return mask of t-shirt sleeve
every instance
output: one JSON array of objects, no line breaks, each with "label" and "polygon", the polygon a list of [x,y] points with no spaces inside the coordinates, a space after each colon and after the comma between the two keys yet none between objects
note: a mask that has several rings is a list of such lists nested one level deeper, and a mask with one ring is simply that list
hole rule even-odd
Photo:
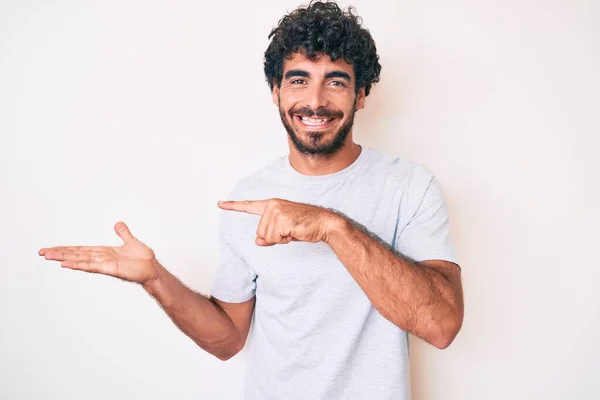
[{"label": "t-shirt sleeve", "polygon": [[219,238],[220,260],[216,275],[211,291],[212,296],[224,302],[236,303],[240,303],[248,300],[255,296],[256,284],[256,279],[257,275],[253,272],[244,258],[236,247],[235,240],[236,224],[240,223],[238,215],[227,211],[221,211],[218,238]]},{"label": "t-shirt sleeve", "polygon": [[447,208],[443,191],[441,184],[433,174],[422,166],[418,165],[413,172],[408,188],[405,212],[401,218],[400,225],[404,226],[397,238],[395,248],[402,254],[417,262],[428,260],[444,260],[459,264],[457,255],[450,236],[450,225]]}]

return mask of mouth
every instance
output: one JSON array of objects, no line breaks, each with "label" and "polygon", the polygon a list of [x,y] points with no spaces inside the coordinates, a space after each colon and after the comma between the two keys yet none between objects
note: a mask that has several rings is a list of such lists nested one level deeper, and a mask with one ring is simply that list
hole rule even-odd
[{"label": "mouth", "polygon": [[337,118],[335,117],[307,117],[300,115],[295,115],[294,118],[303,126],[309,129],[326,129],[330,127]]}]

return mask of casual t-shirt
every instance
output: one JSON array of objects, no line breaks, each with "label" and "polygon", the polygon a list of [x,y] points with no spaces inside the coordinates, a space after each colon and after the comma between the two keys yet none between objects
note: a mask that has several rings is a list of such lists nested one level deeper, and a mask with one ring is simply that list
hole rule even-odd
[{"label": "casual t-shirt", "polygon": [[[264,247],[254,244],[260,216],[222,210],[220,226],[221,261],[211,293],[216,299],[233,303],[244,302],[256,296],[254,317],[247,343],[247,369],[245,383],[245,398],[254,400],[387,399],[410,399],[407,333],[380,315],[345,267],[327,244],[300,242]],[[255,200],[278,198],[336,209],[366,227],[400,252],[415,261],[435,259],[458,263],[450,238],[448,215],[441,186],[432,173],[421,165],[363,147],[360,155],[350,166],[333,174],[318,176],[306,176],[294,170],[286,155],[240,181],[228,197],[232,200]]]}]

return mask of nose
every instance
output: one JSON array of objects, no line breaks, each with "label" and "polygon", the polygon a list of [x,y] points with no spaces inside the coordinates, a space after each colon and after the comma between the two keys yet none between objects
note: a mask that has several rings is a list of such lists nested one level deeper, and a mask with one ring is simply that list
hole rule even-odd
[{"label": "nose", "polygon": [[307,100],[308,104],[312,110],[316,110],[321,107],[327,107],[328,103],[324,89],[319,85],[315,85],[310,88],[309,96]]}]

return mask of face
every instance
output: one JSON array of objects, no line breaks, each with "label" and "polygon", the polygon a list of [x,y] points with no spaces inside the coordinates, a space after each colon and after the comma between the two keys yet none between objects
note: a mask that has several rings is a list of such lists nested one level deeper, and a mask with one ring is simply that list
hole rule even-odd
[{"label": "face", "polygon": [[317,156],[331,156],[344,146],[352,129],[355,111],[364,107],[364,87],[356,94],[354,70],[351,65],[340,59],[333,62],[327,54],[312,61],[300,53],[295,53],[291,59],[286,59],[283,66],[283,76],[280,88],[274,85],[273,100],[279,108],[281,119],[295,148],[302,154]]}]

